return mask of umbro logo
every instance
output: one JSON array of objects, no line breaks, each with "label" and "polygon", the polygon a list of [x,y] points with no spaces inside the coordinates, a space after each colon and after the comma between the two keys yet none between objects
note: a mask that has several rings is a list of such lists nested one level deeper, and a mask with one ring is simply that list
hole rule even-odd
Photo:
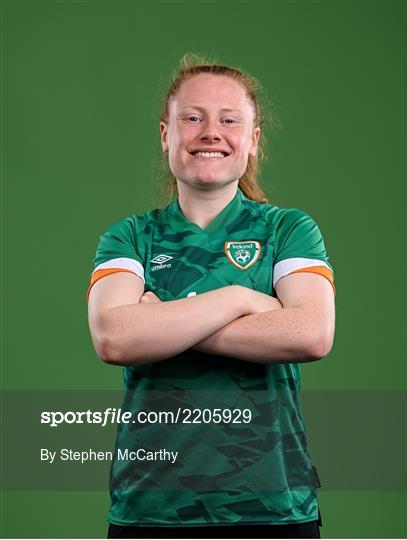
[{"label": "umbro logo", "polygon": [[168,261],[173,258],[173,257],[163,254],[161,254],[150,260],[151,263],[159,264],[162,264]]},{"label": "umbro logo", "polygon": [[165,264],[166,263],[174,257],[163,254],[160,254],[152,259],[151,260],[150,262],[156,264],[156,266],[153,266],[151,269],[152,272],[158,270],[166,268],[171,268],[171,263]]}]

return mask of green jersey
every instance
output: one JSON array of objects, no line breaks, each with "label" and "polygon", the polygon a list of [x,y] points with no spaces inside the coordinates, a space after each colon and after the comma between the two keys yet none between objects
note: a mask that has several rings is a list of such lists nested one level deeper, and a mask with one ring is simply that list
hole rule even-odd
[{"label": "green jersey", "polygon": [[[307,448],[306,431],[300,407],[300,363],[258,363],[202,353],[189,348],[181,354],[162,361],[124,368],[124,390],[122,410],[131,413],[132,421],[119,425],[110,482],[111,502],[109,521],[117,525],[172,526],[247,524],[282,524],[307,522],[318,519],[317,487],[318,478]],[[122,220],[110,227],[100,238],[90,285],[112,272],[134,272],[145,282],[145,290],[151,290],[163,301],[179,299],[235,284],[241,285],[274,296],[277,281],[288,274],[304,271],[317,273],[332,281],[332,271],[318,227],[308,215],[296,209],[282,209],[270,204],[260,204],[246,198],[238,188],[236,196],[205,229],[184,217],[177,199],[166,207]]]}]

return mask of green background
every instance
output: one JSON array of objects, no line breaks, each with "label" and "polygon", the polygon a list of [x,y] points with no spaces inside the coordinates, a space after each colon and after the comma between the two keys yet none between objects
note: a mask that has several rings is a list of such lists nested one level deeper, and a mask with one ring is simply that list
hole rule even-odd
[{"label": "green background", "polygon": [[[115,220],[158,206],[155,166],[160,152],[158,124],[159,99],[170,74],[185,51],[197,51],[216,56],[222,63],[240,66],[261,80],[283,128],[269,134],[269,158],[262,175],[263,186],[271,201],[281,207],[297,207],[309,213],[320,225],[335,272],[337,292],[337,325],[335,345],[329,357],[303,368],[303,389],[368,390],[406,390],[405,234],[406,128],[406,2],[332,1],[252,2],[96,1],[2,1],[2,75],[3,157],[2,174],[3,256],[3,331],[2,388],[8,390],[83,389],[118,389],[121,384],[121,370],[101,363],[93,351],[87,324],[85,294],[99,235]],[[41,492],[2,493],[3,537],[105,537],[108,492]],[[323,491],[318,494],[323,518],[322,537],[402,537],[407,535],[405,491]],[[394,437],[401,437],[402,426],[395,426]]]}]

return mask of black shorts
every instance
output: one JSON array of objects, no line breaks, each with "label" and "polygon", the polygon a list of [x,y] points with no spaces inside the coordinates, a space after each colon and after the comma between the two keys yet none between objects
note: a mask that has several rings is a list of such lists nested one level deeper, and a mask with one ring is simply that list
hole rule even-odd
[{"label": "black shorts", "polygon": [[153,539],[180,539],[191,538],[195,539],[204,538],[209,538],[213,539],[218,538],[240,539],[249,538],[263,539],[280,538],[320,538],[320,533],[319,528],[322,524],[320,513],[318,520],[303,523],[282,525],[236,525],[189,527],[154,527],[132,526],[121,526],[110,524],[107,538],[129,538],[140,539],[144,538]]}]

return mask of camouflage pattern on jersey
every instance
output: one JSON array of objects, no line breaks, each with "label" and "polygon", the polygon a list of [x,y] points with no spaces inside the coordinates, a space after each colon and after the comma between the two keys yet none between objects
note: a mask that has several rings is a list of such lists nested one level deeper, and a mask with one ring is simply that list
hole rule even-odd
[{"label": "camouflage pattern on jersey", "polygon": [[[175,463],[168,460],[135,461],[115,459],[111,468],[109,521],[120,526],[129,524],[168,526],[222,524],[281,524],[318,519],[317,484],[307,447],[306,432],[300,408],[300,365],[296,363],[255,363],[203,353],[190,349],[168,360],[124,368],[124,392],[122,409],[134,413],[140,411],[195,411],[195,416],[210,410],[206,419],[199,415],[201,422],[165,422],[120,424],[116,442],[116,458],[119,451],[143,449],[153,452],[161,449],[178,453]],[[239,190],[232,202],[204,229],[185,219],[176,200],[165,208],[125,219],[114,225],[101,237],[95,260],[95,270],[108,261],[121,258],[131,259],[141,264],[144,270],[145,290],[152,290],[163,301],[183,298],[233,284],[239,284],[274,296],[273,274],[276,264],[294,263],[330,267],[319,229],[310,217],[295,209],[287,210],[249,200]],[[215,411],[232,410],[236,420],[240,411],[250,411],[250,421],[213,421],[210,415]]]}]

